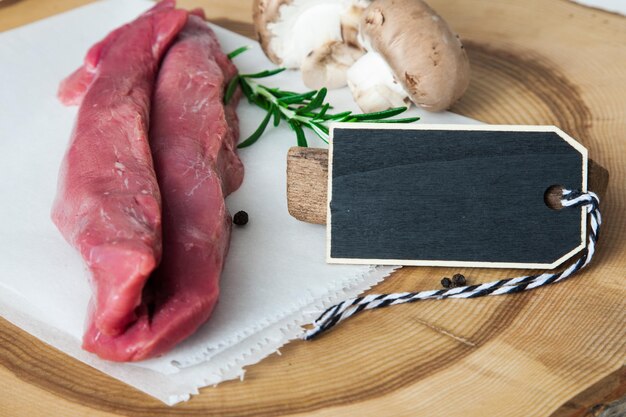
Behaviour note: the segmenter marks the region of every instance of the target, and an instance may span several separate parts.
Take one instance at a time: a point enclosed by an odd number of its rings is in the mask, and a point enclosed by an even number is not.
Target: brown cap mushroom
[[[469,61],[458,36],[454,34],[444,20],[422,0],[373,0],[363,14],[360,26],[360,32],[368,53],[358,61],[368,59],[372,61],[379,58],[368,56],[372,52],[377,53],[386,63],[392,72],[394,81],[400,84],[403,89],[414,103],[430,111],[437,111],[447,109],[462,96],[469,84]],[[366,78],[351,69],[347,79],[356,99],[363,95],[362,90],[372,86],[361,86],[360,80]],[[371,103],[367,103],[368,111],[384,110],[384,108],[373,108]],[[373,76],[370,67],[369,81],[371,85]],[[384,100],[378,100],[375,104],[384,105]],[[388,86],[392,91],[394,86]]]

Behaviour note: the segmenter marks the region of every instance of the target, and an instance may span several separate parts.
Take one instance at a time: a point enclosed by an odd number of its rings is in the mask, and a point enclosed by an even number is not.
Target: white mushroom
[[[348,3],[340,17],[342,38],[343,42],[350,46],[362,50],[359,38],[359,28],[361,17],[364,11],[370,4],[372,0],[354,0],[346,2]]]
[[[445,22],[423,0],[373,0],[363,14],[359,28],[363,46],[369,51],[353,65],[348,72],[348,84],[359,107],[366,112],[383,110],[397,105],[407,97],[416,104],[430,111],[437,111],[447,109],[462,96],[469,83],[469,61],[458,36],[453,33]]]
[[[362,12],[369,4],[371,0],[255,0],[253,16],[258,39],[265,53],[274,63],[290,68],[299,68],[306,62],[307,79],[318,87],[336,88],[345,85],[345,71],[363,52],[357,40],[358,26]],[[310,73],[326,66],[330,67],[322,71],[327,75],[321,77]]]
[[[303,80],[308,87],[318,89],[322,87],[335,88],[348,84],[357,103],[363,111],[378,111],[412,102],[428,110],[437,111],[448,108],[462,96],[469,83],[469,61],[458,36],[453,33],[445,22],[423,0],[255,0],[253,17],[259,41],[267,56],[275,63],[290,68],[301,68]]]
[[[319,89],[323,87],[331,89],[342,87],[346,85],[346,72],[365,52],[361,49],[350,46],[346,43],[339,41],[330,41],[309,53],[304,59],[301,66],[303,84],[312,89]]]
[[[410,106],[410,99],[407,93],[394,77],[391,69],[379,53],[371,51],[367,53],[359,59],[351,66],[347,72],[347,82],[355,101],[363,112],[373,112],[395,107]]]

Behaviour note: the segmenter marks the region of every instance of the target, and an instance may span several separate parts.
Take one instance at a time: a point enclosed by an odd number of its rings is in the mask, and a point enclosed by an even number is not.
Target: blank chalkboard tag
[[[329,154],[328,218],[327,225],[327,259],[330,263],[531,268],[555,268],[586,247],[586,211],[582,208],[556,210],[547,206],[544,195],[553,185],[587,192],[587,149],[554,126],[415,125],[343,123],[332,126]]]

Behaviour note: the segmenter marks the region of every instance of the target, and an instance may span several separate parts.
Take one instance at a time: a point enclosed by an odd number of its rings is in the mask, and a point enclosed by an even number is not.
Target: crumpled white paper
[[[0,197],[0,263],[3,269],[0,279],[0,315],[52,346],[169,404],[185,400],[200,387],[243,376],[243,367],[259,361],[299,335],[301,325],[312,321],[326,306],[358,294],[383,279],[394,269],[364,266],[332,265],[325,264],[325,230],[323,226],[302,223],[289,216],[286,205],[286,156],[288,148],[294,144],[294,133],[284,127],[270,128],[257,144],[240,152],[246,171],[243,186],[227,200],[230,211],[246,210],[250,216],[250,223],[242,228],[234,227],[230,250],[221,282],[220,300],[211,318],[196,334],[162,357],[138,363],[121,364],[104,361],[79,349],[90,292],[86,270],[78,253],[65,242],[50,220],[49,212],[56,188],[57,173],[73,124],[76,108],[63,107],[55,97],[59,81],[80,65],[87,49],[114,28],[131,20],[154,3],[147,0],[104,0],[0,35]],[[253,72],[272,67],[254,41],[215,26],[224,50],[229,51],[243,45],[252,45],[252,49],[235,59],[241,72]],[[243,101],[239,108],[242,138],[248,136],[263,118],[263,112]],[[305,90],[298,73],[288,72],[267,79],[265,83],[295,90]],[[329,99],[338,109],[356,109],[347,89],[330,92]],[[427,123],[468,123],[468,119],[448,113],[422,115]],[[322,146],[321,141],[311,138],[311,146]]]

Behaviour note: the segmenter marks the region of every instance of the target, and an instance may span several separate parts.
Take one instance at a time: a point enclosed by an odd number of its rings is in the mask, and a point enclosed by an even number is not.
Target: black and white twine
[[[601,223],[601,215],[599,209],[599,198],[595,193],[564,189],[560,202],[563,207],[586,207],[590,222],[586,249],[578,260],[563,270],[555,273],[549,272],[541,274],[511,278],[480,284],[446,289],[386,294],[372,294],[346,300],[329,308],[313,322],[313,327],[305,331],[302,338],[306,340],[312,339],[344,320],[362,311],[428,299],[469,298],[517,293],[564,280],[589,264],[594,254]]]

